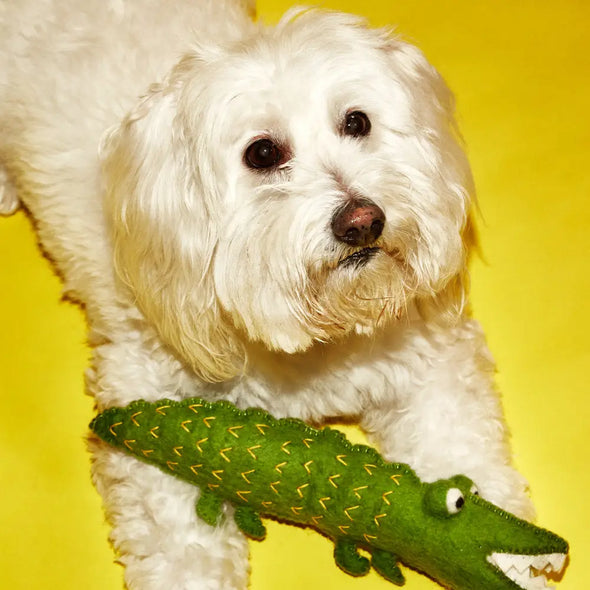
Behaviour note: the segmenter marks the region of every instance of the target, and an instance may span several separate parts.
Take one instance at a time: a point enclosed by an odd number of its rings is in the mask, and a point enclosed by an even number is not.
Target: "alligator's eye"
[[[465,501],[463,494],[458,488],[451,488],[447,491],[446,498],[446,506],[449,514],[456,514],[464,507]]]
[[[247,147],[244,156],[244,160],[247,166],[254,169],[266,169],[274,167],[281,163],[283,155],[279,147],[274,142],[267,138],[263,138],[255,141]]]
[[[424,501],[424,507],[429,513],[441,518],[451,518],[458,514],[463,508],[465,504],[465,496],[472,482],[467,486],[459,486],[457,482],[457,478],[466,479],[463,475],[445,480],[440,480],[425,485]]]
[[[478,496],[480,495],[479,490],[475,484],[473,484],[470,489],[470,493],[474,495]]]
[[[341,128],[341,134],[353,137],[362,137],[368,135],[371,129],[371,124],[367,115],[361,111],[354,111],[347,114]]]

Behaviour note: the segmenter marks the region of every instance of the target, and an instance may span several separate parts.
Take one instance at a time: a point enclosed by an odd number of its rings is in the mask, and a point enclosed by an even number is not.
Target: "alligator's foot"
[[[216,525],[221,515],[222,509],[222,499],[211,490],[205,488],[201,493],[196,505],[196,511],[198,516],[208,524],[212,526]]]
[[[396,585],[400,586],[405,584],[405,579],[398,565],[395,556],[390,553],[384,551],[374,550],[372,553],[372,566],[379,574],[389,581]]]
[[[234,519],[237,525],[242,532],[248,536],[256,540],[262,540],[266,535],[266,529],[257,513],[252,509],[245,506],[239,506],[235,508]]]
[[[369,572],[371,565],[369,560],[359,554],[355,543],[351,541],[341,539],[336,541],[334,552],[335,563],[344,571],[350,575],[355,576],[361,576],[365,575]]]

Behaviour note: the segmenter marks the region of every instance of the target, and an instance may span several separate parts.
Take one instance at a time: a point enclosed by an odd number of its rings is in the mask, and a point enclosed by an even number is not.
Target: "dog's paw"
[[[482,496],[498,506],[522,519],[532,522],[536,519],[536,511],[529,492],[529,487],[525,478],[511,466],[505,465],[484,473],[481,477],[473,477]]]
[[[7,216],[12,214],[19,208],[20,202],[18,198],[16,189],[10,180],[4,168],[0,166],[0,215],[5,215]]]
[[[506,500],[505,505],[505,509],[514,514],[520,518],[533,523],[536,519],[536,510],[527,490],[523,490]]]

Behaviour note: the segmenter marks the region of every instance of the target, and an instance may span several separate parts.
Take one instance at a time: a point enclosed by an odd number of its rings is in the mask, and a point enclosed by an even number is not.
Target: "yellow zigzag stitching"
[[[238,426],[230,427],[227,430],[230,434],[236,438],[240,438],[238,437],[240,436],[233,431],[243,428],[243,426],[239,425]]]
[[[257,456],[255,455],[253,451],[257,449],[261,448],[261,445],[257,445],[247,448],[247,452],[256,460],[257,460]]]
[[[276,465],[274,469],[280,474],[282,474],[282,467],[286,466],[288,464],[285,460],[285,462],[282,462]]]
[[[266,428],[270,428],[270,426],[265,424],[257,424],[256,427],[263,436],[265,436],[264,430],[262,429]]]
[[[229,458],[226,456],[226,452],[227,453],[233,449],[233,447],[228,447],[230,448],[225,448],[219,451],[219,453],[225,461],[229,463],[231,462]]]
[[[303,493],[301,490],[309,486],[309,483],[306,483],[296,488],[296,490],[301,499],[302,497],[303,499]]]
[[[361,506],[357,505],[345,509],[344,512],[348,518],[352,521],[354,520],[350,514],[349,513],[349,512],[357,509]]]
[[[358,499],[361,499],[361,495],[359,492],[359,490],[363,490],[368,488],[368,486],[366,485],[364,486],[360,486],[358,487],[353,489],[353,491]]]
[[[330,483],[333,487],[338,488],[338,486],[333,480],[337,478],[341,477],[341,474],[335,474],[331,476],[328,479]]]
[[[237,491],[236,493],[244,502],[248,502],[248,499],[244,496],[251,493],[250,491],[249,491]]]
[[[366,464],[365,463],[364,468],[371,477],[373,475],[371,469],[376,469],[377,467],[376,465],[370,464]]]
[[[115,431],[114,429],[120,425],[122,424],[122,422],[118,422],[113,424],[109,427],[109,430],[113,436],[117,437],[118,436]]]
[[[374,518],[375,525],[379,527],[380,525],[379,520],[387,516],[385,513],[381,513],[383,514],[376,515]]]
[[[253,468],[252,470],[246,471],[241,473],[242,478],[249,484],[251,485],[253,483],[246,477],[250,474],[255,472],[255,470]]]

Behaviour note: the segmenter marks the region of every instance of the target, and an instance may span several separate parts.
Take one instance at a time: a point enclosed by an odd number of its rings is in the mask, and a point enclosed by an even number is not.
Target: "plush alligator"
[[[546,589],[547,576],[557,578],[565,563],[568,545],[561,537],[519,519],[480,498],[470,479],[461,475],[431,483],[423,483],[407,465],[386,462],[372,447],[351,444],[340,432],[327,428],[317,430],[296,419],[276,419],[259,409],[240,410],[226,402],[211,403],[195,398],[179,402],[161,399],[158,403],[135,402],[124,408],[112,408],[94,418],[90,429],[105,441],[170,474],[200,487],[201,493],[195,509],[200,517],[212,526],[218,522],[224,500],[234,505],[236,525],[248,536],[261,540],[266,534],[260,515],[317,529],[335,541],[334,559],[339,567],[351,575],[365,575],[371,567],[397,586],[405,583],[398,562],[429,575],[442,584],[456,590]],[[370,554],[370,560],[358,553],[360,548]]]

